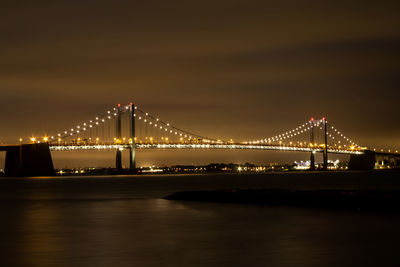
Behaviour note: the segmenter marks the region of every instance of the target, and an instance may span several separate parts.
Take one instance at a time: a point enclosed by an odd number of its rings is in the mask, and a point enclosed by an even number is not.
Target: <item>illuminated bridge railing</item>
[[[270,145],[237,144],[180,144],[175,143],[171,144],[136,144],[135,147],[137,149],[222,149],[253,150],[264,150],[283,151],[306,152],[323,152],[323,148],[301,147],[292,146]],[[114,150],[118,149],[122,150],[130,148],[130,144],[94,144],[92,145],[51,145],[49,150],[56,151],[62,151],[85,150]],[[355,150],[335,149],[332,148],[328,149],[328,153],[343,154],[362,154],[365,153],[361,150]]]
[[[119,149],[121,150],[130,148],[130,145],[126,144],[111,144],[113,145],[105,144],[101,144],[97,145],[93,144],[94,145],[50,145],[50,147],[49,147],[51,151],[64,151],[83,150],[114,150]]]

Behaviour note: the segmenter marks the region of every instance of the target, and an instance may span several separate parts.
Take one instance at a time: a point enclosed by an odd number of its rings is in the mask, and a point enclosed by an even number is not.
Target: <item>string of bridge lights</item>
[[[95,116],[94,119],[79,124],[75,127],[59,132],[56,136],[46,137],[42,138],[44,142],[60,141],[63,139],[73,137],[79,134],[96,127],[100,126],[109,120],[118,115],[118,112],[125,112],[119,103],[117,107],[107,110],[106,114]],[[220,142],[222,141],[211,138],[192,133],[178,128],[174,126],[167,122],[163,121],[158,118],[151,115],[135,106],[135,111],[134,115],[138,120],[143,122],[157,129],[168,133],[173,134],[182,138],[190,138],[188,139],[196,138],[200,139],[204,142]],[[129,110],[130,105],[126,105],[125,110]],[[31,138],[34,143],[36,138]],[[142,113],[138,115],[136,112]]]
[[[270,137],[262,139],[246,142],[244,143],[253,144],[259,144],[277,142],[282,143],[283,140],[289,139],[307,132],[315,128],[323,129],[323,123],[325,119],[316,120],[312,119],[307,122],[296,127],[286,132]],[[360,148],[360,146],[352,141],[351,139],[347,137],[341,132],[332,125],[326,121],[327,125],[332,131],[332,132],[327,131],[327,136],[333,140],[341,139],[351,144],[351,149]],[[341,144],[341,140],[338,140],[338,143]],[[335,134],[337,135],[335,138]],[[337,146],[337,144],[334,145]],[[343,146],[346,147],[346,145]]]
[[[161,120],[157,117],[155,117],[144,111],[140,109],[136,110],[142,114],[134,114],[141,122],[146,124],[159,130],[159,131],[163,131],[167,133],[172,134],[178,137],[182,138],[186,138],[193,139],[193,138],[200,139],[204,142],[209,142],[213,143],[222,141],[218,140],[204,136],[199,135],[183,130],[172,125],[168,122]]]
[[[312,119],[290,130],[274,136],[246,142],[242,143],[249,144],[269,144],[275,142],[283,143],[282,141],[295,137],[310,131],[312,127],[322,129],[324,120],[327,124],[328,128],[327,134],[330,139],[338,142],[333,145],[337,146],[337,145],[341,146],[343,141],[351,145],[351,149],[358,149],[362,148],[351,139],[345,135],[334,126],[328,123],[325,118],[317,120]],[[132,103],[123,107],[119,103],[117,106],[107,110],[105,114],[97,116],[86,122],[81,123],[74,127],[61,131],[57,134],[49,137],[47,136],[43,137],[43,141],[46,142],[60,141],[63,139],[73,137],[79,134],[95,128],[102,125],[106,122],[118,116],[118,112],[123,112],[128,111]],[[203,142],[208,143],[229,143],[227,142],[196,134],[183,130],[172,125],[168,122],[159,119],[140,109],[136,106],[134,106],[135,110],[134,115],[139,121],[163,132],[177,136],[178,138],[199,139]],[[34,136],[29,139],[33,142],[38,142]],[[394,151],[398,154],[398,150],[388,149],[389,152]],[[20,142],[22,142],[23,138],[19,138]],[[383,152],[385,150],[381,149],[379,151]],[[346,147],[346,143],[342,145]],[[372,150],[377,151],[376,149]]]
[[[106,111],[106,114],[96,116],[92,119],[87,122],[82,122],[84,123],[79,124],[75,127],[62,131],[60,131],[56,136],[52,136],[47,140],[43,140],[46,141],[50,141],[48,142],[56,141],[60,141],[63,139],[75,136],[83,132],[85,132],[91,129],[99,126],[103,124],[107,121],[118,115],[118,109],[115,107]],[[118,108],[122,105],[118,104]],[[127,106],[126,109],[129,109],[129,106]]]
[[[337,139],[343,139],[341,140],[337,140],[339,145],[341,145],[341,141],[344,141],[350,144],[353,150],[355,148],[360,148],[360,146],[354,142],[331,124],[328,124],[329,128],[330,128],[331,132],[328,132],[328,136],[332,139],[334,140]],[[346,147],[346,143],[342,146]],[[336,133],[336,138],[335,136]]]
[[[323,120],[316,120],[312,119],[307,122],[299,125],[291,130],[285,132],[274,136],[253,141],[247,142],[244,143],[255,144],[259,144],[277,142],[283,141],[287,139],[289,139],[307,132],[311,130],[313,126],[314,127],[319,127]]]

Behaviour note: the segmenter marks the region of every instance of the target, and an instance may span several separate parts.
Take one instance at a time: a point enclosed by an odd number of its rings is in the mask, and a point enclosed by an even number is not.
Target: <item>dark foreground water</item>
[[[79,177],[21,178],[0,178],[0,266],[246,266],[400,266],[400,213],[389,213],[323,210],[319,209],[230,204],[185,202],[163,200],[161,197],[180,190],[236,188],[349,189],[400,189],[400,173],[374,172],[370,173],[292,173],[257,175],[210,175]]]

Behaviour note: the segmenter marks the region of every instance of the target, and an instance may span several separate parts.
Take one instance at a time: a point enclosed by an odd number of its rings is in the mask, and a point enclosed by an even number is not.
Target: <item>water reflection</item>
[[[111,185],[107,179],[96,182],[74,179],[59,180],[62,186],[51,184],[46,180],[36,180],[12,190],[15,185],[3,183],[1,188],[2,198],[0,209],[3,218],[0,222],[1,249],[0,266],[276,266],[388,266],[397,260],[396,250],[400,234],[398,227],[400,218],[397,214],[366,213],[266,206],[169,201],[154,197],[175,188],[164,181],[139,181],[135,183],[121,181]],[[180,188],[186,186],[174,184]]]

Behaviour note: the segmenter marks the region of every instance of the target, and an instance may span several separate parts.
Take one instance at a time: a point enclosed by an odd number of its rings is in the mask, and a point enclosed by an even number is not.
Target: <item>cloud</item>
[[[58,2],[54,1],[14,1],[4,4],[0,16],[0,97],[2,130],[3,138],[12,138],[16,135],[62,127],[98,113],[112,105],[132,101],[154,113],[163,115],[168,120],[179,122],[180,126],[221,135],[232,135],[243,138],[273,133],[312,116],[326,115],[350,129],[356,124],[362,138],[367,141],[370,133],[394,136],[400,131],[392,122],[396,119],[399,90],[397,81],[400,43],[399,7],[395,1],[350,2],[346,1],[286,1],[202,1],[197,3],[185,1],[113,1]]]

